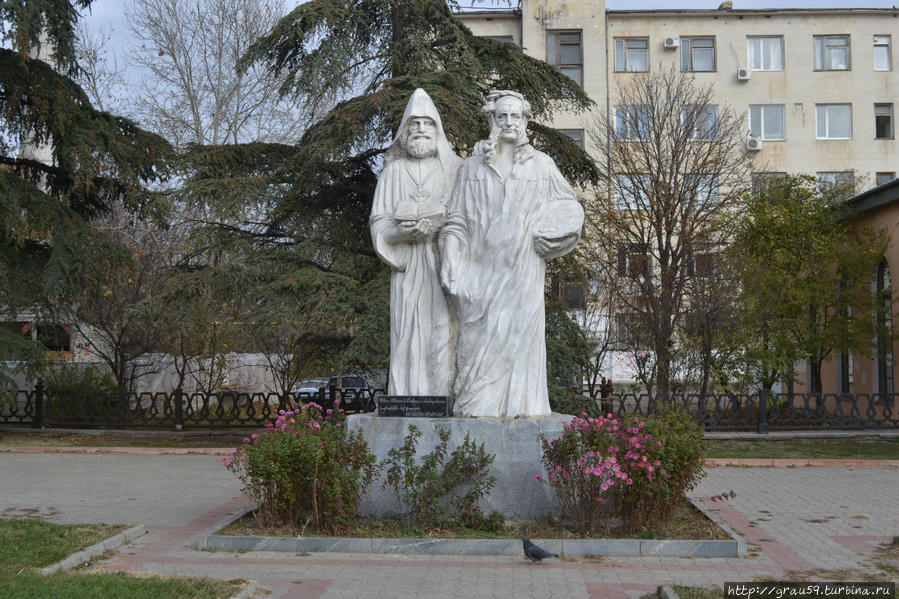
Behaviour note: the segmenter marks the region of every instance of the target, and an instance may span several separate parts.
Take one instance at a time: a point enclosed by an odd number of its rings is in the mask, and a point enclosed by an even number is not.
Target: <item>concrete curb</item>
[[[767,467],[784,468],[807,467],[882,467],[899,468],[899,460],[873,459],[787,459],[732,458],[705,458],[704,463],[705,467],[724,467],[728,466],[747,467]]]
[[[747,545],[745,540],[728,525],[716,514],[709,510],[700,502],[687,496],[688,501],[707,518],[713,522],[733,539],[737,545],[737,557],[745,557],[747,553]],[[675,592],[674,597],[678,597]]]
[[[298,554],[316,552],[445,555],[502,555],[517,556],[523,554],[521,541],[513,539],[416,539],[321,537],[282,537],[217,535],[212,533],[249,513],[249,509],[236,513],[198,537],[198,549],[216,551],[266,551]],[[727,527],[721,527],[734,538],[730,540],[650,540],[626,539],[534,539],[536,543],[548,551],[571,557],[602,556],[634,557],[645,556],[688,557],[739,557],[745,554],[745,541]],[[720,524],[720,518],[709,517],[715,522]],[[700,505],[698,509],[706,513]]]
[[[520,540],[508,539],[404,539],[382,538],[300,537],[284,537],[205,535],[199,538],[200,548],[205,550],[238,552],[263,551],[299,554],[304,553],[361,553],[384,554],[518,556],[523,552]],[[679,557],[739,557],[739,543],[735,540],[650,540],[628,539],[533,539],[544,549],[570,557],[605,556],[628,557],[652,556]]]
[[[669,586],[659,586],[657,590],[657,594],[660,599],[680,599],[679,595],[675,592],[673,588]]]
[[[61,561],[44,568],[39,572],[43,575],[50,575],[62,570],[70,569],[89,562],[95,557],[107,551],[116,549],[141,536],[146,533],[144,525],[136,525],[121,532],[105,540],[90,546],[73,554]]]

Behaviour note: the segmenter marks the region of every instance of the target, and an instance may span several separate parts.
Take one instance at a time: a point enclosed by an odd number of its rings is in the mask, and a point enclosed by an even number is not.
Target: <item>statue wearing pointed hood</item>
[[[440,117],[432,100],[424,90],[418,88],[409,100],[394,140],[385,155],[385,167],[377,183],[370,220],[370,229],[376,254],[392,268],[390,296],[390,359],[388,395],[436,395],[451,396],[454,375],[453,358],[453,330],[450,313],[439,279],[439,255],[435,236],[445,221],[446,207],[461,160],[453,151],[445,135]]]

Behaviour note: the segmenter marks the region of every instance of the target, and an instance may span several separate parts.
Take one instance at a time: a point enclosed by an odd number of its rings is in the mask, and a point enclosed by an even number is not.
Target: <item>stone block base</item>
[[[560,437],[563,425],[573,417],[554,413],[550,416],[501,420],[489,418],[423,418],[379,417],[375,414],[355,414],[347,417],[346,424],[351,433],[361,429],[378,461],[385,459],[389,450],[401,446],[409,425],[415,425],[422,433],[417,447],[419,456],[432,452],[439,440],[437,432],[439,428],[448,428],[451,434],[448,448],[450,452],[463,442],[467,432],[477,443],[484,442],[485,451],[496,454],[491,473],[497,479],[491,494],[482,501],[481,508],[486,514],[495,509],[508,517],[537,517],[549,514],[558,514],[559,506],[553,490],[546,484],[535,480],[536,475],[543,474],[539,436],[543,434],[548,439]],[[361,508],[362,515],[379,516],[399,515],[400,507],[392,491],[380,489],[380,479],[363,500]]]

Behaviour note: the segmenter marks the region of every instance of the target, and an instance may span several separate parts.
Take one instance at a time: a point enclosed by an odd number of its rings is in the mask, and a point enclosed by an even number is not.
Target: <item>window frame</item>
[[[651,63],[650,58],[650,37],[642,36],[644,37],[623,37],[613,38],[613,48],[614,72],[624,73],[637,72],[649,72]],[[645,69],[633,69],[629,68],[627,57],[629,50],[641,50],[645,52]],[[645,47],[631,49],[627,47],[629,42],[645,42]],[[622,51],[619,55],[619,41],[621,44]],[[619,69],[619,62],[624,66]],[[620,55],[621,61],[618,60]]]
[[[640,179],[644,180],[641,184],[644,188],[648,186],[649,180],[648,174],[644,173],[620,173],[613,175],[613,186],[612,190],[614,195],[616,209],[632,211],[637,210],[644,210],[648,204],[648,200],[640,196],[641,189],[633,189],[633,186],[628,184]],[[622,197],[620,190],[630,187],[630,194],[626,197]]]
[[[718,108],[718,104],[707,104],[700,107],[696,105],[685,105],[681,110],[681,126],[686,128],[688,113],[691,109],[696,112],[700,112],[704,115],[711,114],[711,123],[707,124],[708,118],[703,118],[703,124],[706,125],[704,134],[697,134],[700,122],[698,115],[690,130],[688,138],[692,141],[711,141],[715,139],[715,129],[717,124]]]
[[[815,175],[816,184],[820,190],[827,186],[849,186],[855,183],[855,172],[852,170],[845,170],[843,171],[817,171]]]
[[[874,103],[874,140],[893,140],[895,135],[895,124],[893,103]],[[888,119],[888,124],[889,130],[887,136],[878,136],[878,118],[885,115]],[[878,109],[887,109],[888,113],[884,115],[878,115]]]
[[[584,68],[584,58],[583,31],[579,29],[560,29],[558,30],[547,30],[547,43],[546,50],[547,58],[546,62],[570,78],[583,88]],[[563,46],[573,46],[577,44],[579,56],[579,63],[561,63]],[[577,42],[569,41],[562,41],[561,35],[575,35],[579,36]],[[565,71],[578,70],[578,80]],[[551,41],[552,39],[553,55],[550,54]]]
[[[717,45],[715,36],[690,36],[680,38],[681,56],[681,72],[717,72]],[[710,69],[696,69],[695,66],[696,61],[694,56],[695,42],[701,40],[707,40],[711,41],[711,55],[712,63]],[[708,49],[703,46],[702,49]]]
[[[750,104],[748,108],[748,119],[750,132],[753,137],[765,141],[786,141],[786,115],[785,104]],[[765,115],[765,111],[778,107],[781,109],[782,137],[770,137],[765,130],[765,124],[766,120]],[[753,109],[759,109],[759,135],[756,135],[756,131],[753,129],[752,122]]]
[[[750,71],[767,72],[781,72],[785,70],[785,50],[784,37],[781,35],[770,36],[760,35],[759,36],[747,35],[747,66]],[[780,68],[764,68],[764,59],[763,44],[761,44],[761,40],[778,40],[780,52]],[[753,64],[753,60],[754,54],[752,48],[753,40],[760,40],[759,46],[759,61],[760,65],[757,69]]]
[[[833,34],[829,35],[813,35],[814,71],[818,72],[827,71],[851,71],[851,36],[848,34]],[[843,46],[828,46],[828,41],[837,39],[841,39],[845,40],[846,59],[846,66],[841,68],[833,66],[828,49]],[[820,56],[819,53],[819,45],[820,47]]]
[[[852,103],[821,103],[816,105],[816,140],[851,140],[853,135],[852,116]],[[839,107],[841,106],[848,107],[849,111],[849,133],[848,137],[834,137],[830,135],[830,116],[827,110],[828,107]],[[825,136],[820,135],[821,109],[824,109],[824,117]]]
[[[647,141],[649,137],[648,108],[647,105],[631,104],[626,105],[614,105],[614,127],[615,139],[618,141]],[[619,118],[622,113],[626,113],[626,116]],[[636,136],[631,135],[636,132]]]
[[[892,70],[892,34],[875,34],[873,37],[873,44],[872,48],[873,58],[873,70],[880,72],[887,72]],[[886,68],[877,68],[877,47],[886,47]],[[885,39],[885,43],[881,40]]]
[[[584,129],[555,129],[560,133],[568,137],[582,150],[585,150],[585,144]]]

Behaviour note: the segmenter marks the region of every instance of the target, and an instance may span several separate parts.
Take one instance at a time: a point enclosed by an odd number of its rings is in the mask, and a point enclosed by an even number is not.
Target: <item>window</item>
[[[876,186],[884,185],[884,184],[888,183],[896,178],[895,172],[876,172]]]
[[[841,393],[850,394],[853,392],[854,378],[854,362],[852,352],[842,352],[839,354],[840,362],[840,368],[838,381],[840,390]]]
[[[874,35],[874,42],[873,50],[874,62],[874,70],[879,71],[887,71],[891,70],[891,35]]]
[[[547,31],[547,62],[575,81],[578,85],[582,85],[583,63],[581,31]]]
[[[613,184],[617,203],[618,210],[638,210],[648,208],[647,193],[647,188],[650,183],[648,176],[644,174],[621,174],[615,175]]]
[[[646,106],[638,105],[624,105],[615,107],[615,133],[617,138],[623,140],[644,140],[648,139],[649,122],[649,114]]]
[[[851,193],[854,180],[854,171],[831,171],[829,172],[817,172],[816,175],[819,190],[823,191],[827,191],[833,188],[842,188]]]
[[[703,106],[695,105],[687,105],[682,109],[681,114],[682,124],[687,131],[690,139],[699,140],[709,140],[713,139],[715,131],[715,124],[717,116],[717,105],[707,105]]]
[[[687,277],[710,278],[716,274],[721,259],[720,250],[715,244],[707,243],[697,243],[693,249],[693,251],[688,257],[685,265]]]
[[[817,136],[818,139],[851,139],[852,135],[851,114],[851,104],[816,104]]]
[[[750,70],[759,71],[782,71],[784,67],[783,36],[759,37],[751,36],[747,37],[748,47],[748,62]]]
[[[583,150],[585,149],[584,140],[584,134],[583,129],[559,129],[558,131],[564,135],[570,138],[579,148]]]
[[[615,314],[615,339],[619,347],[632,349],[646,347],[648,344],[648,336],[646,332],[642,316],[634,313],[626,313],[624,314]]]
[[[716,70],[715,37],[696,37],[694,38],[681,38],[681,70],[685,72],[708,72]]]
[[[700,210],[714,208],[719,203],[719,180],[717,175],[688,175],[685,179],[685,183],[692,194],[696,208]]]
[[[554,277],[552,280],[553,290],[558,298],[565,303],[568,308],[574,310],[583,310],[586,306],[586,291],[583,285],[574,280],[561,280]]]
[[[775,183],[780,180],[786,178],[787,174],[784,172],[764,171],[766,172],[756,172],[751,175],[751,189],[752,193],[759,193],[765,190],[770,185]]]
[[[815,70],[850,70],[850,37],[847,35],[835,35],[833,36],[814,36],[815,66]]]
[[[892,340],[889,333],[892,329],[891,275],[888,263],[883,259],[877,269],[875,280],[875,300],[881,304],[876,317],[876,347],[877,393],[891,396],[894,392]]]
[[[648,245],[643,243],[637,243],[635,244],[623,244],[618,247],[617,264],[617,273],[619,277],[628,277],[632,278],[645,277],[649,275],[649,262]]]
[[[628,38],[614,40],[615,50],[615,72],[645,72],[649,70],[649,51],[648,38]]]
[[[749,118],[750,132],[753,137],[764,140],[785,140],[785,106],[778,104],[771,104],[769,105],[749,105]]]
[[[874,104],[875,124],[875,139],[893,139],[894,135],[893,130],[893,103]]]

